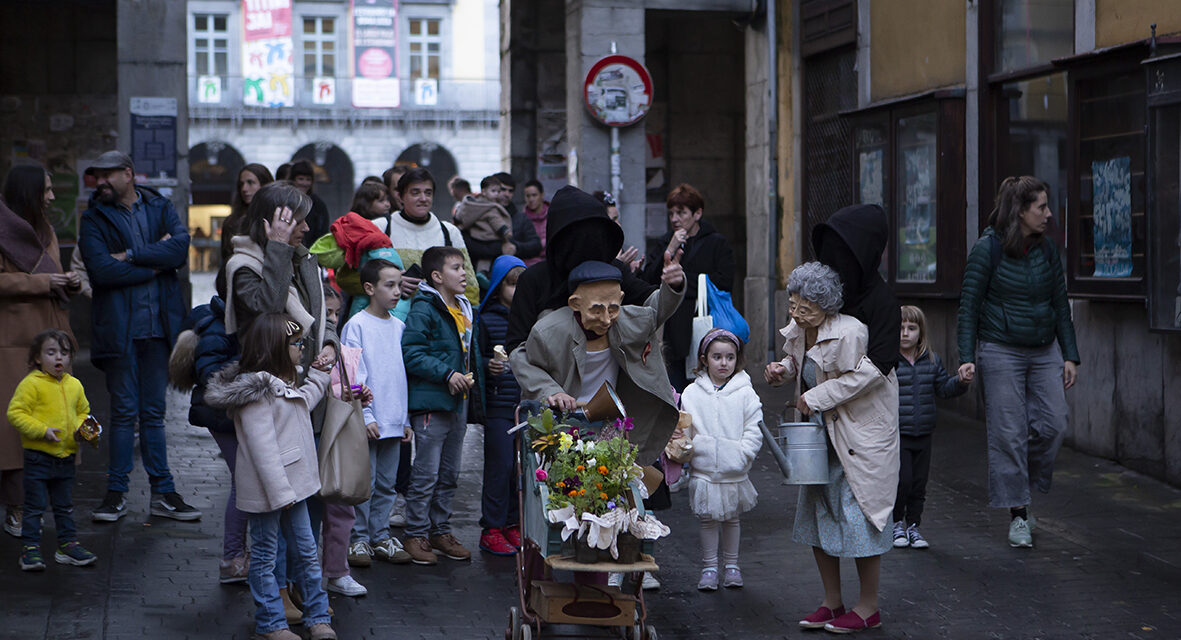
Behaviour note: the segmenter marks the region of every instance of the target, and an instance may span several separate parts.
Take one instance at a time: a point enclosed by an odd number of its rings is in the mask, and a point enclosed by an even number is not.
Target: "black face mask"
[[[579,265],[588,261],[597,261],[610,262],[617,252],[608,248],[608,240],[599,230],[601,226],[598,221],[586,220],[575,223],[563,231],[553,249],[547,252],[547,259],[552,261],[559,274],[566,275]]]

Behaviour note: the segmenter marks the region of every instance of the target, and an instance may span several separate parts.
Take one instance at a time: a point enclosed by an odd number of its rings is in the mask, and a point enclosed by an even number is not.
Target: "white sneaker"
[[[406,502],[403,496],[399,494],[396,498],[392,509],[390,513],[389,526],[394,527],[404,528],[407,523],[405,512]]]
[[[655,590],[660,588],[661,584],[653,574],[649,572],[645,572],[643,576],[642,585],[642,590]]]
[[[623,573],[617,572],[610,572],[608,579],[608,586],[616,587],[617,588],[621,587],[623,579]]]
[[[330,592],[352,597],[357,597],[367,595],[367,589],[359,583],[350,575],[337,578],[331,578],[327,580],[326,590]]]

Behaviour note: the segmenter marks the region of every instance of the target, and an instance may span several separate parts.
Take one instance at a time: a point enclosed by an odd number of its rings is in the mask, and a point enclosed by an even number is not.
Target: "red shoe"
[[[520,529],[518,525],[513,525],[502,530],[501,532],[505,539],[512,545],[518,549],[522,548],[522,543]]]
[[[833,610],[821,605],[816,611],[799,621],[799,626],[804,629],[819,629],[824,628],[826,624],[833,621],[839,616],[844,615],[845,611],[843,606]]]
[[[850,610],[849,612],[828,623],[824,627],[825,630],[830,632],[844,634],[851,633],[881,627],[880,611],[875,612],[868,619],[863,619],[854,611]]]
[[[479,548],[494,555],[503,556],[511,556],[517,554],[517,549],[508,542],[500,529],[487,529],[482,534],[479,543]]]

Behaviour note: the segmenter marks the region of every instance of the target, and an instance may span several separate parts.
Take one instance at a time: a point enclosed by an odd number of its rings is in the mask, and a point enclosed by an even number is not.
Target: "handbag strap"
[[[352,392],[351,383],[348,376],[347,369],[344,362],[342,350],[338,347],[337,352],[336,366],[338,367],[341,390],[340,396],[342,400],[351,401],[352,397]]]
[[[696,311],[695,316],[702,317],[709,315],[708,306],[708,276],[705,272],[698,275],[698,280],[696,306]]]

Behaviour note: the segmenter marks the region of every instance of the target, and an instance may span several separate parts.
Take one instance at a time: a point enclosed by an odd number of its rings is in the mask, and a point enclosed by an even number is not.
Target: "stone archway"
[[[237,177],[245,163],[243,156],[230,144],[219,141],[207,141],[194,146],[189,150],[192,205],[231,205]]]
[[[330,220],[334,220],[348,212],[351,204],[355,188],[353,163],[347,153],[337,145],[322,141],[303,146],[293,154],[291,161],[306,160],[312,163],[315,171],[315,180],[312,189],[327,205]]]
[[[430,141],[412,145],[400,153],[395,164],[411,167],[421,167],[430,171],[436,182],[433,211],[444,220],[450,220],[450,213],[454,202],[446,186],[448,181],[458,173],[457,164],[452,154],[442,145]]]

